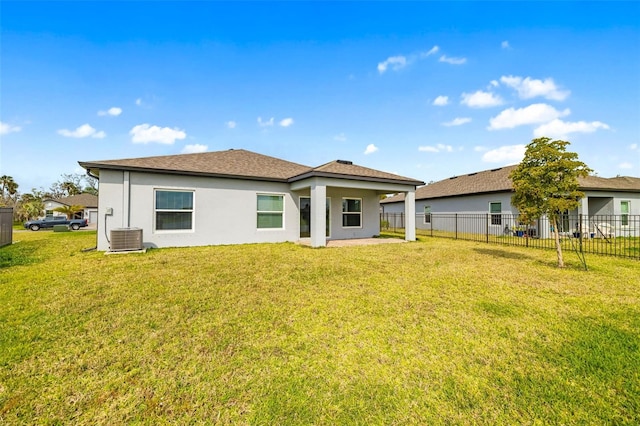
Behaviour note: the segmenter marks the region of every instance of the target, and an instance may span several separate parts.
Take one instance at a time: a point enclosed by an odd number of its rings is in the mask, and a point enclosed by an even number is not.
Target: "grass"
[[[582,271],[579,260],[567,252],[567,269],[555,269],[555,252],[431,238],[415,243],[323,249],[313,249],[292,244],[266,244],[151,250],[145,254],[113,255],[80,251],[95,244],[95,231],[65,233],[15,232],[16,244],[0,249],[0,424],[119,424],[123,423],[306,424],[639,424],[640,414],[640,264],[634,260],[589,256],[589,272]]]

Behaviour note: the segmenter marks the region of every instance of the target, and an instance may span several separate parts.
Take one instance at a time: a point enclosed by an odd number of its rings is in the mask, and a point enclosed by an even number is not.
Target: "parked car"
[[[48,216],[43,219],[31,220],[24,223],[24,227],[33,231],[37,231],[42,228],[52,228],[56,225],[65,225],[73,230],[77,230],[83,227],[87,227],[88,223],[87,219],[68,219],[64,216]]]

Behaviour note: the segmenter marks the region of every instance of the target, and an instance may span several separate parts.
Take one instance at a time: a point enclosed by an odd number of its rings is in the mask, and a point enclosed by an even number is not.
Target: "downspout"
[[[130,228],[130,191],[131,187],[130,178],[130,171],[123,171],[123,181],[124,185],[123,186],[124,191],[123,192],[123,205],[124,215],[123,220],[124,218],[123,228]]]
[[[96,243],[95,247],[91,248],[84,249],[82,250],[83,252],[97,250],[98,242],[97,243],[99,233],[98,226],[96,226]],[[87,176],[88,176],[95,179],[99,181],[99,174],[97,175],[92,174],[90,169],[89,167],[86,171]],[[105,222],[104,226],[106,231],[106,217]],[[98,205],[99,203],[99,195],[98,197]],[[98,206],[98,212],[99,210],[99,204]],[[99,225],[99,221],[98,219],[98,223]]]

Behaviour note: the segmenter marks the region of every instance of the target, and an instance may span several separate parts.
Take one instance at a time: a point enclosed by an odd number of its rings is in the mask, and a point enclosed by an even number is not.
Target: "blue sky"
[[[12,175],[24,193],[35,187],[47,188],[63,174],[83,172],[76,162],[242,148],[312,166],[338,159],[427,181],[518,163],[531,139],[540,135],[569,140],[573,151],[601,176],[640,175],[640,2],[194,2],[0,2],[1,33],[0,48],[0,174]]]

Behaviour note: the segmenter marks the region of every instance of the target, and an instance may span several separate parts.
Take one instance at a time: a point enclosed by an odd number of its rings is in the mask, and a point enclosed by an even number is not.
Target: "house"
[[[348,161],[338,160],[316,167],[311,167],[241,149],[224,151],[115,160],[78,162],[91,174],[99,178],[98,250],[108,250],[110,231],[120,228],[141,228],[145,247],[168,247],[293,241],[308,237],[312,247],[325,246],[327,239],[351,239],[375,236],[380,233],[379,202],[381,194],[400,192],[404,194],[403,208],[415,217],[415,188],[425,182],[356,165]],[[415,224],[408,223],[406,240],[415,240]]]
[[[53,199],[44,199],[45,213],[46,216],[50,216],[65,215],[62,213],[53,211],[55,208],[75,205],[84,207],[83,211],[77,212],[74,216],[74,218],[81,219],[87,219],[89,223],[97,223],[98,211],[98,196],[92,194],[85,193],[68,197]]]
[[[416,210],[419,217],[416,222],[417,229],[432,229],[431,214],[487,214],[489,232],[495,234],[503,233],[505,226],[516,224],[516,220],[505,219],[518,216],[518,209],[511,204],[511,198],[514,192],[509,174],[518,166],[513,165],[452,177],[418,188],[415,195]],[[565,231],[575,231],[577,218],[583,217],[582,229],[589,229],[595,233],[597,225],[602,224],[598,232],[605,228],[608,234],[640,236],[640,220],[629,222],[629,216],[640,215],[640,178],[627,176],[611,178],[589,176],[578,180],[580,189],[585,195],[577,209],[565,214],[565,223],[558,225]],[[385,214],[402,213],[410,214],[403,210],[404,194],[398,194],[381,201],[381,209]],[[548,236],[548,226],[537,226],[536,232],[538,236]]]

